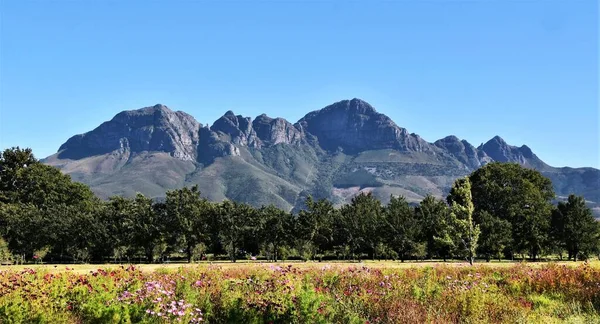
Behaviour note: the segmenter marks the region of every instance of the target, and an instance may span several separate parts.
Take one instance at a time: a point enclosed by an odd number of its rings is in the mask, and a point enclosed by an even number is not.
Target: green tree
[[[419,234],[419,225],[415,216],[414,209],[410,207],[404,196],[396,197],[392,196],[389,203],[385,208],[385,214],[384,225],[382,232],[388,245],[397,252],[402,262],[416,250],[418,242],[417,238]]]
[[[264,206],[258,210],[260,221],[260,234],[259,236],[261,240],[271,251],[274,261],[277,262],[278,258],[278,251],[281,246],[286,244],[293,234],[293,216],[290,214],[272,205],[268,206]]]
[[[480,220],[480,225],[481,233],[479,237],[478,248],[478,254],[483,255],[488,262],[494,257],[500,259],[501,253],[507,246],[511,246],[512,236],[511,223],[505,220],[493,216],[486,211],[481,211],[476,218]]]
[[[594,218],[591,209],[586,206],[585,201],[583,197],[570,194],[566,202],[559,202],[553,214],[553,224],[556,231],[555,237],[567,250],[570,258],[576,261],[580,255],[587,256],[597,252],[598,246],[600,239],[600,225]]]
[[[470,264],[473,264],[477,248],[477,242],[479,237],[480,231],[479,225],[474,224],[473,218],[474,206],[472,202],[471,189],[471,185],[468,177],[457,179],[454,183],[446,200],[450,204],[451,214],[451,223],[454,229],[455,235],[455,240],[458,241],[456,245],[460,252],[466,253]]]
[[[494,162],[481,167],[470,175],[472,197],[476,215],[482,215],[483,210],[495,217],[507,221],[511,224],[512,238],[510,245],[505,249],[508,254],[512,255],[516,252],[528,252],[535,259],[541,254],[548,243],[550,222],[552,206],[551,201],[555,196],[551,181],[536,170],[526,168],[514,163],[506,163]],[[481,224],[481,219],[475,219],[476,223]]]
[[[130,222],[129,230],[131,230],[131,242],[133,246],[143,251],[148,263],[154,262],[154,256],[155,248],[164,240],[164,228],[165,220],[154,205],[152,199],[146,197],[139,192],[133,200],[132,212]],[[194,223],[194,230],[198,230],[198,225]]]
[[[380,202],[370,192],[366,194],[364,193],[357,195],[352,199],[350,204],[343,206],[341,210],[342,215],[352,240],[352,246],[356,252],[368,251],[371,259],[375,259],[376,249],[377,245],[382,241],[381,231],[384,226],[384,209]]]
[[[428,257],[439,256],[446,260],[450,255],[454,248],[454,243],[448,208],[445,202],[437,199],[431,195],[427,195],[415,209],[415,214],[420,226],[420,232],[421,236],[420,240],[426,243]]]
[[[167,192],[165,202],[167,214],[172,227],[170,232],[173,243],[177,242],[184,247],[188,262],[192,262],[193,251],[194,247],[208,238],[208,232],[209,217],[211,213],[211,205],[206,199],[202,197],[197,185],[190,188],[185,187],[181,189],[173,190]]]
[[[256,219],[256,210],[249,205],[225,200],[218,207],[220,230],[219,232],[222,244],[229,256],[232,262],[236,262],[238,256],[242,251],[245,240],[249,232],[253,231],[254,219]]]
[[[333,224],[335,217],[336,211],[332,203],[325,199],[321,199],[315,202],[310,195],[305,202],[307,208],[299,212],[296,223],[296,230],[298,237],[301,241],[300,246],[305,246],[309,242],[317,249],[316,253],[321,253],[333,246]]]
[[[39,161],[35,157],[30,148],[22,149],[19,147],[13,147],[9,149],[6,149],[2,152],[0,152],[0,203],[18,202],[17,192],[19,191],[19,185],[17,182],[19,172],[23,169],[35,164],[39,164]]]

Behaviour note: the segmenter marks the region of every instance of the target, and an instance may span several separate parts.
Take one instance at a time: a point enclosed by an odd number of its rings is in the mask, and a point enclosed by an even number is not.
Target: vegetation
[[[0,271],[0,322],[17,323],[235,323],[486,323],[594,323],[600,321],[600,269],[585,263],[575,267],[553,264],[533,267],[522,264],[510,267],[480,266],[467,267],[440,265],[402,269],[373,266],[333,266],[326,264],[299,267],[279,264],[230,267],[216,266],[190,266],[172,270],[164,269],[148,272],[134,266],[98,269],[82,275],[68,268],[60,272],[38,271],[31,269]]]
[[[456,181],[445,201],[428,196],[416,207],[411,207],[403,197],[391,197],[389,205],[383,205],[371,193],[356,195],[349,204],[336,208],[331,201],[306,197],[304,209],[292,214],[271,205],[255,208],[245,203],[228,201],[212,202],[203,197],[198,187],[169,190],[164,201],[155,201],[140,194],[132,198],[113,197],[106,201],[99,200],[85,185],[73,181],[57,169],[38,162],[29,149],[11,148],[0,154],[0,261],[71,262],[102,262],[113,261],[162,262],[179,258],[191,262],[201,259],[225,258],[234,262],[241,258],[324,260],[330,259],[359,260],[364,258],[402,260],[432,258],[468,260],[471,264],[476,259],[528,257],[533,260],[552,254],[574,260],[588,259],[600,253],[600,229],[582,197],[570,196],[567,202],[553,206],[554,193],[550,181],[538,172],[511,163],[491,163]]]

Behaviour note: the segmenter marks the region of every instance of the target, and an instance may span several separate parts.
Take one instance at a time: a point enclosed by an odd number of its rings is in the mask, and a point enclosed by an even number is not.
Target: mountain
[[[198,183],[204,195],[213,200],[231,199],[259,205],[272,203],[287,210],[300,208],[305,197],[328,198],[338,204],[344,203],[360,192],[369,191],[386,203],[391,195],[404,195],[410,202],[418,202],[428,193],[441,197],[445,196],[454,180],[492,161],[515,162],[527,167],[537,169],[552,180],[558,196],[564,197],[571,193],[583,195],[600,212],[600,170],[589,168],[557,168],[547,165],[526,146],[511,146],[498,136],[477,147],[454,136],[448,136],[431,143],[399,126],[387,116],[378,112],[367,102],[356,99],[343,100],[309,113],[294,124],[282,118],[271,118],[264,114],[253,119],[228,111],[210,126],[201,124],[188,114],[160,105],[122,112],[89,132],[71,137],[55,153],[42,161],[57,167],[78,181],[88,184],[101,198],[118,195],[133,196],[137,191],[156,198],[163,197],[167,190]]]

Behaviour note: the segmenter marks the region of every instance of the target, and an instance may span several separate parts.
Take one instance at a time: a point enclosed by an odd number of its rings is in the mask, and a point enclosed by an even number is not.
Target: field
[[[526,264],[504,263],[478,264],[472,267],[462,263],[420,263],[369,262],[365,263],[236,263],[185,265],[126,265],[118,266],[70,265],[0,266],[0,323],[168,323],[172,322],[243,323],[554,323],[600,323],[600,262],[570,264],[546,263]]]

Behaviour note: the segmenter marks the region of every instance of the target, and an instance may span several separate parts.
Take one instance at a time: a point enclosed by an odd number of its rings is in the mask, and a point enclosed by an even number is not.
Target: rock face
[[[524,166],[541,169],[550,167],[542,161],[532,152],[530,148],[525,145],[519,147],[508,145],[500,136],[496,136],[478,148],[481,151],[490,157],[493,161],[504,162],[511,162],[518,163]]]
[[[452,135],[434,142],[434,145],[448,152],[455,158],[470,168],[476,169],[485,164],[493,161],[484,151],[478,151],[475,147],[465,140],[461,140]]]
[[[298,128],[283,118],[276,118],[274,119],[262,114],[255,119],[252,125],[258,137],[263,145],[274,145],[282,143],[287,144],[298,144],[305,141],[305,134]]]
[[[353,153],[367,150],[390,149],[421,151],[431,151],[431,145],[414,134],[408,134],[407,130],[399,127],[388,117],[379,113],[370,105],[364,101],[356,98],[351,100],[344,100],[308,114],[298,122],[302,129],[316,137],[320,146],[327,150],[336,150],[340,148],[347,152]]]
[[[183,112],[174,112],[164,105],[157,105],[136,110],[125,111],[118,114],[111,120],[104,123],[95,129],[87,133],[73,136],[59,148],[59,158],[77,159],[112,152],[116,150],[135,152],[149,151],[168,152],[175,158],[192,161],[196,159],[200,125],[193,117]]]

